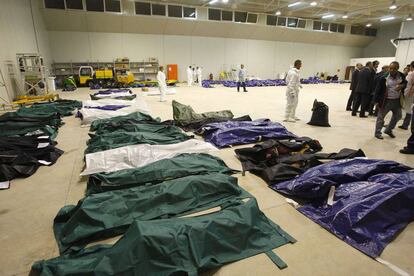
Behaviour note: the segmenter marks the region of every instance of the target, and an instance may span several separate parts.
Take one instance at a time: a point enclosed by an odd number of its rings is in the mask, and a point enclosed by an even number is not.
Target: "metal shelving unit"
[[[116,68],[123,67],[127,70],[130,70],[134,75],[136,81],[151,80],[155,80],[158,70],[159,64],[157,59],[151,58],[147,61],[133,62],[124,61],[102,62],[98,61],[92,62],[63,62],[59,63],[55,62],[52,64],[52,68],[54,75],[58,78],[62,78],[73,75],[74,76],[78,75],[78,73],[80,66],[92,66],[94,70],[99,69],[108,68],[112,69]]]

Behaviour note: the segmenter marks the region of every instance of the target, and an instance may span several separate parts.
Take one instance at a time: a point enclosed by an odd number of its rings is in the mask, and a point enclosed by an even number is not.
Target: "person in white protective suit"
[[[196,71],[197,77],[197,78],[199,86],[202,86],[202,71],[201,67],[197,67],[197,73]]]
[[[192,86],[193,82],[193,71],[191,66],[190,65],[187,69],[187,80],[188,86]]]
[[[287,75],[286,80],[287,87],[286,94],[287,101],[284,122],[294,122],[299,120],[295,115],[298,102],[299,89],[303,87],[300,83],[300,69],[302,65],[301,59],[294,62],[294,67],[290,69]]]
[[[166,102],[165,97],[167,90],[166,77],[165,75],[163,66],[160,66],[159,69],[157,76],[158,85],[160,92],[160,102]]]

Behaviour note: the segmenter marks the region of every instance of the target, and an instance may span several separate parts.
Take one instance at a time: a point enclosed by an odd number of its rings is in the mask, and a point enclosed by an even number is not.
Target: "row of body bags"
[[[69,100],[56,100],[58,101],[47,103],[36,103],[29,107],[22,107],[15,112],[8,112],[0,116],[0,189],[9,188],[12,179],[30,176],[35,173],[40,166],[49,166],[55,163],[59,157],[63,154],[63,151],[57,148],[54,140],[57,136],[58,128],[63,125],[62,116],[67,116],[72,115],[75,109],[81,106],[81,102]]]
[[[277,266],[283,269],[287,265],[271,250],[282,245],[296,242],[293,238],[266,217],[260,210],[255,199],[238,185],[237,178],[230,176],[238,171],[229,168],[220,158],[207,154],[218,150],[209,143],[197,140],[183,133],[177,127],[162,123],[146,114],[138,113],[93,121],[90,129],[95,132],[88,142],[84,175],[89,175],[86,196],[75,205],[64,206],[54,219],[54,232],[61,253],[59,257],[34,263],[33,269],[43,275],[79,275],[83,274],[118,275],[188,274],[192,275],[261,253],[266,253]],[[120,235],[124,235],[113,245],[103,244],[87,247],[89,243]],[[212,212],[194,217],[195,213],[217,207]]]
[[[249,148],[235,149],[236,154],[242,163],[243,170],[253,173],[265,180],[272,189],[301,203],[299,211],[349,244],[371,257],[377,258],[383,250],[407,224],[414,220],[414,173],[412,168],[394,161],[370,159],[364,158],[364,153],[360,150],[343,149],[337,153],[320,153],[322,147],[318,141],[305,137],[282,140],[270,140]]]
[[[232,112],[228,110],[200,113],[196,113],[192,107],[188,105],[184,105],[175,101],[172,102],[174,123],[186,130],[195,130],[195,133],[202,136],[208,142],[214,144],[217,148],[222,148],[235,145],[247,144],[269,139],[283,139],[296,137],[296,135],[288,131],[282,124],[265,119],[253,120],[247,115],[235,119]]]

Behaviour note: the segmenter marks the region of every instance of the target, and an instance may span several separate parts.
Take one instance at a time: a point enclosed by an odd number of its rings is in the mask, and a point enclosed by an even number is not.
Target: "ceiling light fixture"
[[[217,0],[211,0],[208,4],[210,5],[215,3],[219,1]]]
[[[325,19],[334,17],[334,14],[329,14],[322,16],[322,19]]]
[[[412,16],[410,13],[406,19],[408,21],[412,21],[413,19],[412,20]]]
[[[316,6],[318,4],[316,3],[318,2],[314,1],[309,4],[312,6]]]
[[[297,2],[295,2],[288,5],[289,8],[297,6],[303,3],[299,1]]]
[[[223,3],[228,3],[228,0],[222,0]]]
[[[279,11],[276,11],[275,15],[279,16],[280,14],[281,16],[281,11],[277,10]]]
[[[348,18],[348,14],[347,16],[346,14],[342,16],[343,19],[347,19]]]
[[[397,8],[396,1],[393,1],[389,8],[389,9],[393,10]]]
[[[393,16],[389,16],[391,17],[386,17],[379,20],[381,21],[388,21],[393,20],[396,18]]]
[[[371,27],[372,25],[373,24],[370,23],[366,24],[366,27]]]

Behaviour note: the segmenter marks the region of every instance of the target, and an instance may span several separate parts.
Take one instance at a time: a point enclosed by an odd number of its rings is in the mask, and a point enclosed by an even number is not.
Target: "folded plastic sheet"
[[[30,176],[36,172],[40,165],[53,165],[64,152],[54,146],[56,143],[51,141],[50,138],[28,137],[0,137],[0,182],[7,181],[17,178],[22,178]]]
[[[125,93],[121,94],[122,93],[118,94],[102,95],[96,95],[94,94],[90,95],[91,100],[109,99],[126,100],[134,100],[137,96],[134,94],[127,94]]]
[[[137,99],[131,100],[103,99],[101,100],[90,100],[83,103],[83,107],[101,107],[109,105],[124,105],[128,106],[117,110],[104,110],[89,108],[82,108],[79,112],[82,119],[82,124],[89,124],[96,120],[112,118],[113,117],[127,115],[134,112],[149,113],[149,109],[146,102],[140,97],[135,98]]]
[[[97,131],[105,129],[110,128],[112,129],[123,125],[123,124],[146,123],[159,123],[160,121],[157,117],[157,119],[152,118],[150,115],[139,112],[134,112],[126,115],[118,116],[106,119],[102,119],[93,121],[90,127],[90,131]]]
[[[326,198],[332,185],[333,186],[337,187],[342,184],[359,181],[365,181],[371,176],[382,173],[398,173],[407,171],[411,169],[410,167],[394,161],[359,158],[354,159],[342,160],[334,161],[311,168],[299,176],[292,180],[279,183],[272,186],[272,189],[287,195],[293,196],[297,196],[304,199],[315,199]]]
[[[180,143],[165,145],[153,145],[143,144],[127,146],[109,150],[87,154],[85,156],[86,168],[80,175],[86,175],[104,172],[112,172],[121,170],[141,167],[162,159],[171,158],[183,153],[206,153],[218,150],[209,143],[208,143],[194,139],[191,139]]]
[[[105,90],[101,90],[95,93],[95,95],[103,95],[120,94],[132,94],[132,90],[130,89],[107,89]]]
[[[230,198],[240,196],[242,191],[237,184],[237,178],[217,173],[202,175],[195,175],[167,181],[150,186],[144,186],[106,192],[88,196],[82,200],[75,206],[71,205],[63,207],[59,212],[54,221],[55,236],[62,252],[74,245],[85,245],[90,242],[100,239],[114,236],[124,233],[131,223],[135,220],[147,220],[172,217],[190,212],[194,212],[219,206]]]
[[[200,175],[210,173],[232,174],[238,172],[229,168],[220,158],[206,154],[182,154],[172,158],[159,160],[148,165],[138,168],[123,170],[111,173],[103,174],[105,173],[94,174],[89,177],[87,189],[87,194],[99,193],[105,191],[123,189],[139,186],[156,184],[165,181],[180,178],[192,175]]]
[[[306,205],[297,209],[302,213],[347,243],[371,257],[375,258],[379,256],[383,250],[407,224],[414,220],[414,172],[407,172],[396,174],[380,174],[369,177],[366,181],[346,183],[346,185],[340,185],[336,190],[334,196],[334,202],[332,206],[326,205],[326,200]]]
[[[191,106],[182,104],[174,100],[173,100],[172,104],[173,110],[173,116],[174,120],[178,126],[188,126],[192,124],[196,124],[201,125],[207,120],[211,122],[211,121],[216,119],[220,121],[225,120],[229,120],[234,117],[233,113],[229,110],[217,111],[214,112],[196,113]]]
[[[176,127],[172,127],[173,129],[166,128],[164,132],[158,132],[154,133],[150,132],[125,132],[119,131],[110,133],[100,134],[92,137],[87,143],[88,145],[85,151],[86,154],[96,152],[117,148],[126,146],[131,145],[140,144],[161,145],[172,144],[182,142],[191,139],[192,137],[185,134],[180,129]]]
[[[246,202],[238,201],[224,205],[222,210],[215,213],[189,218],[177,218],[143,221],[135,220],[120,240],[113,245],[98,245],[73,254],[66,254],[50,260],[36,262],[31,268],[42,276],[63,275],[190,275],[196,275],[200,272],[219,267],[232,262],[262,253],[272,254],[274,262],[282,268],[287,265],[270,251],[285,244],[295,242],[295,240],[265,216],[259,209],[257,203],[254,199],[250,199]]]
[[[83,106],[84,109],[94,109],[110,111],[116,111],[123,108],[128,107],[130,106],[128,105],[104,105],[100,106]]]
[[[203,136],[206,141],[211,143],[220,148],[233,145],[247,144],[256,142],[267,139],[281,139],[294,138],[297,136],[290,132],[280,123],[272,122],[268,119],[260,119],[252,121],[230,121],[217,123],[205,124],[202,128],[197,131],[197,133]]]

